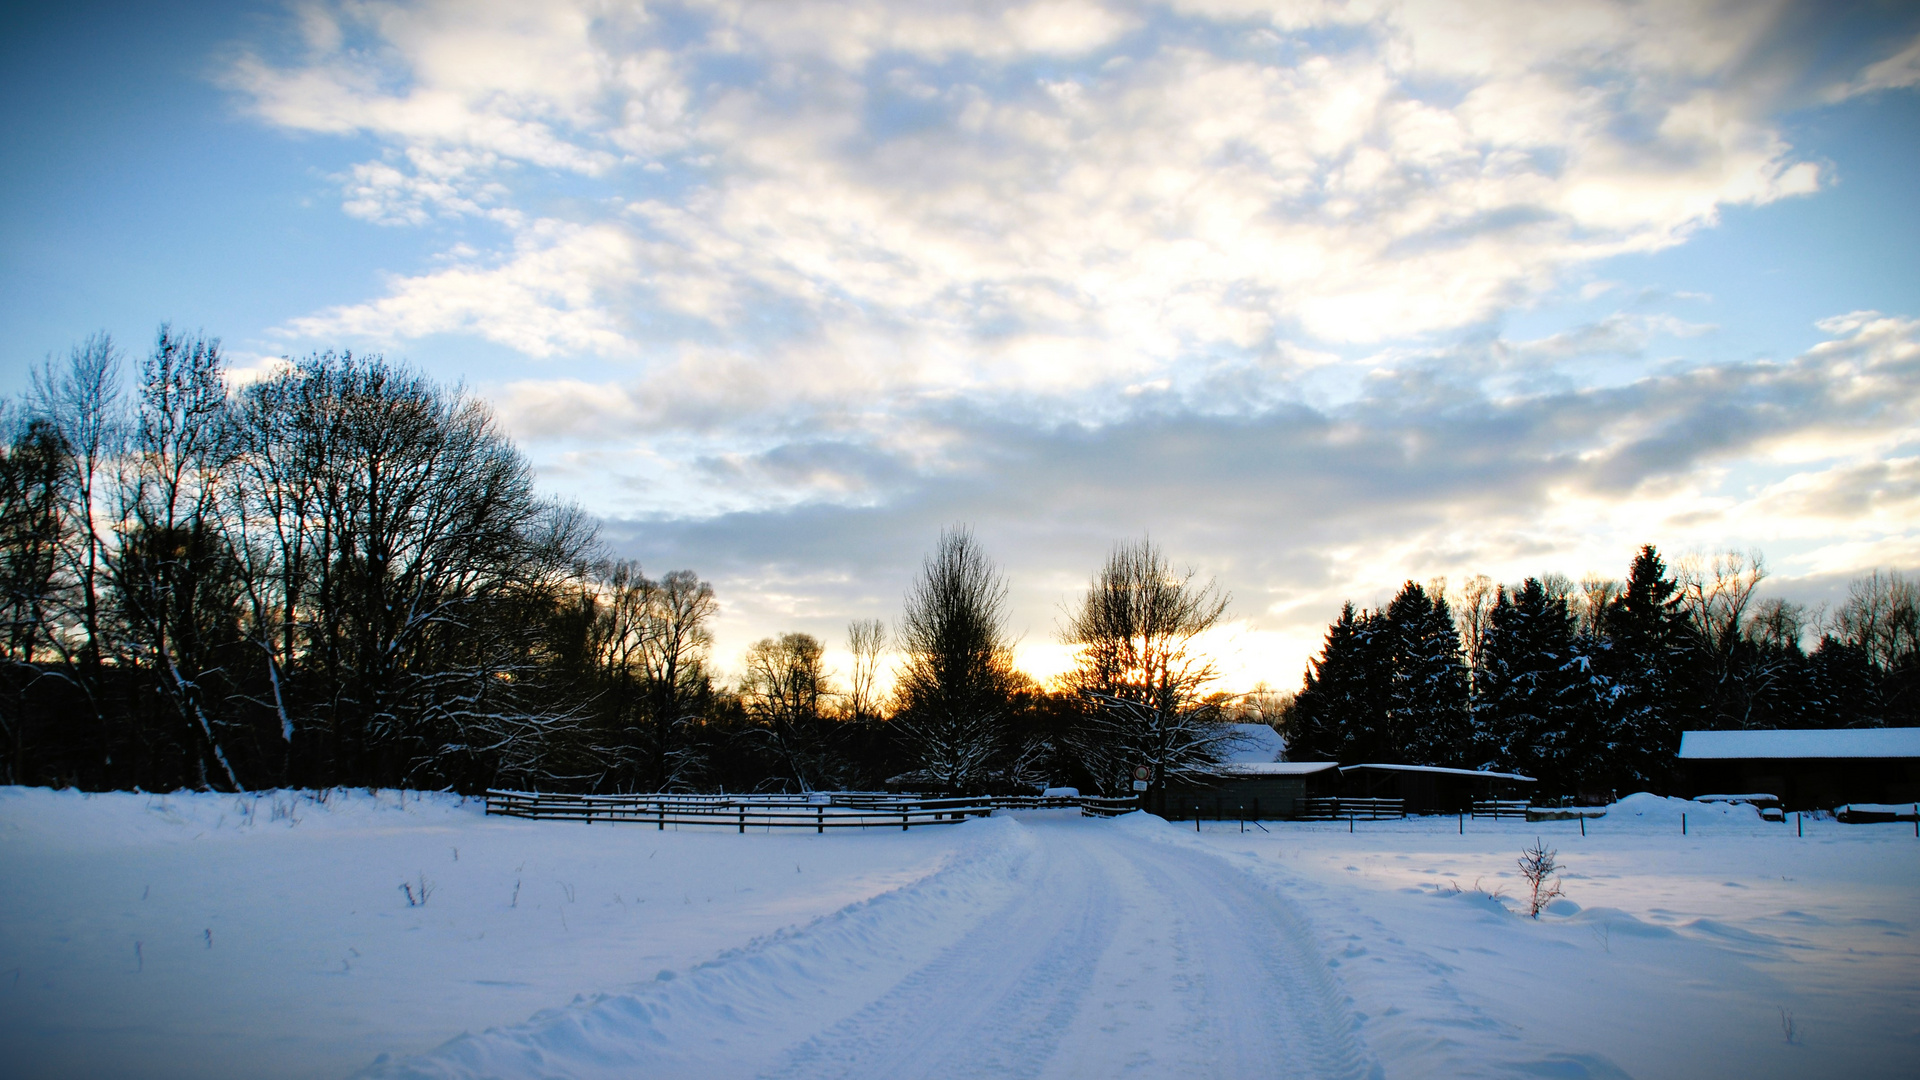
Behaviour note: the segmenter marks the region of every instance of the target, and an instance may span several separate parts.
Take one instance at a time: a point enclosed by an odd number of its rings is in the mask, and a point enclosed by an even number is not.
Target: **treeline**
[[[1477,577],[1451,603],[1444,590],[1408,582],[1381,611],[1342,608],[1286,717],[1293,757],[1496,769],[1534,776],[1545,791],[1567,795],[1670,789],[1682,730],[1905,726],[1920,723],[1920,590],[1899,574],[1879,572],[1853,581],[1847,600],[1830,614],[1754,594],[1766,571],[1758,554],[1687,561],[1672,571],[1651,544],[1639,550],[1624,581],[1547,576],[1504,587]]]
[[[1145,543],[1121,545],[1093,580],[1069,637],[1084,659],[1066,690],[1044,690],[1013,668],[1003,580],[966,530],[945,532],[912,587],[895,633],[869,620],[848,628],[855,669],[842,687],[823,666],[824,645],[808,634],[784,634],[753,644],[737,681],[720,679],[709,659],[717,596],[692,570],[650,578],[635,564],[606,558],[586,514],[537,495],[532,470],[480,401],[374,357],[324,353],[231,388],[218,341],[163,328],[128,389],[112,342],[98,337],[36,372],[31,392],[0,408],[0,781],[91,788],[410,786],[472,791],[504,785],[590,791],[872,788],[894,776],[921,790],[1027,789],[1050,780],[1130,791],[1132,769],[1146,764],[1159,782],[1204,768],[1218,750],[1225,697],[1206,694],[1215,673],[1190,643],[1220,618],[1225,601]],[[898,654],[896,689],[880,694],[882,653]]]

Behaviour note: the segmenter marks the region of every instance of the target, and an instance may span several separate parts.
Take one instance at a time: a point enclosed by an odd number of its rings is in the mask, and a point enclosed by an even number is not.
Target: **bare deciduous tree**
[[[1877,571],[1851,581],[1847,598],[1835,611],[1829,623],[1829,632],[1842,642],[1862,649],[1870,660],[1883,671],[1891,670],[1908,657],[1920,651],[1920,588],[1897,570]]]
[[[1484,574],[1477,574],[1467,579],[1461,588],[1453,611],[1459,626],[1464,654],[1471,670],[1478,670],[1480,663],[1480,652],[1497,596],[1497,588],[1492,578]]]
[[[73,631],[55,634],[50,641],[69,657],[103,727],[107,723],[98,695],[105,640],[102,624],[107,552],[111,549],[103,505],[110,464],[120,447],[126,429],[120,399],[120,357],[109,336],[99,333],[72,350],[65,365],[56,367],[51,358],[33,375],[33,409],[61,432],[68,451],[64,459],[68,474],[62,484],[70,542],[63,551],[62,572],[72,587],[61,621]]]
[[[957,527],[944,531],[907,596],[897,637],[902,658],[896,690],[898,705],[894,719],[913,759],[932,785],[947,791],[971,791],[983,785],[990,765],[1003,748],[1012,672],[1011,649],[1005,627],[1007,586],[968,529]]]
[[[1607,617],[1624,593],[1625,585],[1621,581],[1588,574],[1582,578],[1579,584],[1580,595],[1575,610],[1581,633],[1590,637],[1602,637],[1607,631]]]
[[[833,694],[823,665],[824,648],[816,638],[806,633],[789,633],[757,642],[747,650],[741,696],[749,716],[770,739],[802,792],[820,787],[825,779],[829,733],[822,707]]]
[[[848,626],[848,647],[852,660],[846,704],[849,719],[856,722],[872,721],[880,716],[880,703],[877,690],[881,656],[886,646],[886,630],[883,622],[876,619],[852,620]]]
[[[200,336],[179,335],[163,324],[154,348],[142,365],[141,388],[128,450],[119,463],[117,545],[109,564],[135,665],[151,673],[151,683],[183,734],[182,743],[199,787],[207,787],[209,758],[229,791],[244,789],[228,753],[218,637],[234,624],[237,585],[216,516],[223,472],[231,459],[226,390],[219,342]]]
[[[1145,765],[1153,774],[1151,795],[1171,779],[1207,773],[1219,758],[1229,734],[1220,721],[1218,708],[1202,696],[1219,675],[1213,659],[1200,649],[1198,639],[1222,620],[1229,600],[1212,582],[1197,582],[1194,570],[1175,571],[1158,548],[1145,540],[1117,545],[1069,617],[1062,637],[1080,651],[1067,683],[1089,703],[1088,721],[1074,734],[1073,745],[1083,764],[1107,790],[1125,790],[1131,769]]]

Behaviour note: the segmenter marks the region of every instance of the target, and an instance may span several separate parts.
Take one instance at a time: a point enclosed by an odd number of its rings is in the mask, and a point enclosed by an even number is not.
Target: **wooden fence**
[[[1477,800],[1472,803],[1470,816],[1474,818],[1490,817],[1497,820],[1503,818],[1528,819],[1529,801],[1524,800]]]
[[[1380,820],[1405,818],[1404,800],[1383,798],[1310,798],[1297,801],[1295,817],[1300,820],[1321,821],[1348,820]]]
[[[879,793],[841,792],[794,795],[721,796],[666,794],[585,795],[498,790],[487,791],[487,814],[526,818],[651,825],[662,831],[668,826],[732,827],[741,833],[753,829],[812,828],[821,834],[830,828],[901,828],[953,824],[1000,810],[1078,809],[1084,815],[1111,816],[1138,809],[1134,798],[1066,797],[985,797],[926,798]]]

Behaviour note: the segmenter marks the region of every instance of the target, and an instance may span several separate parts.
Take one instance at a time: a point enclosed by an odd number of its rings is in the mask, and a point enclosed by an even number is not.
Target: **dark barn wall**
[[[1846,803],[1896,803],[1920,801],[1920,759],[1906,758],[1800,759],[1756,758],[1696,760],[1685,762],[1689,795],[1766,793],[1777,796],[1788,810],[1830,809]]]
[[[1320,792],[1310,789],[1309,778],[1300,776],[1260,776],[1256,777],[1228,777],[1209,785],[1170,785],[1164,793],[1165,807],[1162,816],[1170,820],[1192,820],[1197,806],[1200,817],[1210,819],[1276,819],[1294,816],[1297,801]]]
[[[1531,795],[1533,785],[1484,777],[1359,767],[1344,772],[1343,795],[1355,798],[1387,798],[1403,800],[1408,814],[1448,814],[1471,811],[1473,801],[1486,799],[1525,798]]]

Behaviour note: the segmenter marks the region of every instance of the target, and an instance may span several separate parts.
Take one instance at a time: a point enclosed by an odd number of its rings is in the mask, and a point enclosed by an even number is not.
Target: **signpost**
[[[1133,771],[1132,789],[1136,792],[1143,793],[1148,790],[1149,785],[1152,775],[1152,769],[1148,766],[1143,765],[1136,767]]]

